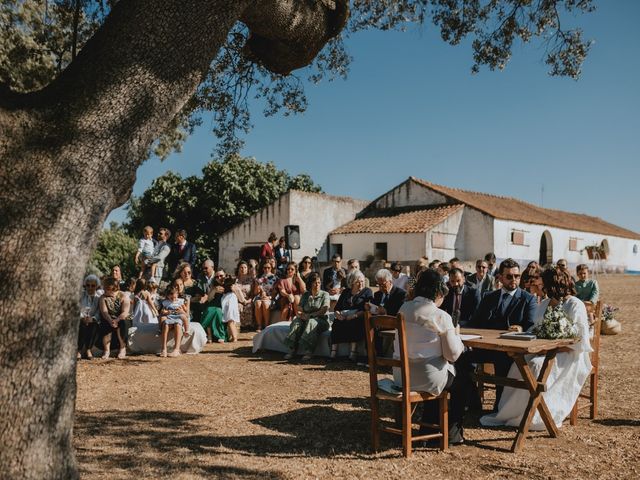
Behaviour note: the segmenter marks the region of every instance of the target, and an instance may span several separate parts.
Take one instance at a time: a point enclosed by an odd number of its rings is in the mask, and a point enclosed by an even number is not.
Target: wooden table
[[[479,335],[482,337],[477,339],[462,340],[465,345],[474,349],[490,350],[507,353],[515,362],[524,380],[500,377],[493,375],[478,375],[478,379],[486,383],[528,390],[530,394],[529,400],[524,413],[511,449],[512,453],[520,451],[536,411],[538,411],[551,437],[558,437],[558,430],[542,395],[546,390],[546,383],[554,362],[556,353],[569,350],[568,346],[576,342],[572,339],[554,340],[547,340],[539,339],[527,341],[521,340],[508,340],[500,338],[501,330],[479,329],[463,329],[459,332],[463,335]],[[525,359],[525,355],[533,355],[544,355],[545,359],[537,379],[534,375]]]

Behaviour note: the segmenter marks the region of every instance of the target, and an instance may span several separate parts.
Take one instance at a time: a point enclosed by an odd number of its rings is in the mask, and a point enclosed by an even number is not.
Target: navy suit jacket
[[[537,302],[535,296],[519,288],[517,288],[503,316],[499,311],[498,306],[502,293],[502,289],[497,290],[487,293],[482,299],[468,327],[473,328],[482,328],[502,330],[506,330],[513,325],[520,325],[525,331],[532,326],[537,307]]]
[[[179,245],[174,243],[171,247],[171,251],[169,257],[169,267],[172,274],[177,267],[179,263],[183,261],[189,263],[192,269],[196,268],[195,267],[196,261],[196,245],[190,242],[186,242],[185,247],[181,253],[180,250]]]
[[[462,294],[459,323],[462,327],[466,327],[473,316],[478,306],[479,301],[476,289],[465,284]],[[453,316],[453,304],[455,295],[453,289],[451,287],[440,308]]]
[[[388,315],[396,316],[400,308],[405,301],[406,297],[406,291],[400,288],[394,286],[390,291],[385,303],[384,307]],[[370,302],[375,305],[379,306],[382,299],[383,293],[380,289],[374,295],[374,299]]]

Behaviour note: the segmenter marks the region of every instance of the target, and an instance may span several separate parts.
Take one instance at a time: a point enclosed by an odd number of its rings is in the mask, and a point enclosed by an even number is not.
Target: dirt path
[[[550,439],[539,432],[526,442],[522,454],[507,453],[514,435],[511,429],[483,429],[474,421],[467,430],[468,443],[443,453],[432,449],[418,449],[410,460],[404,460],[397,439],[383,435],[383,451],[375,456],[370,451],[367,371],[344,363],[330,364],[320,361],[304,364],[283,362],[281,354],[251,355],[251,334],[245,334],[237,345],[208,345],[200,355],[163,360],[154,356],[132,357],[124,361],[80,361],[78,368],[77,418],[74,435],[82,477],[94,479],[155,478],[198,479],[202,478],[253,479],[359,478],[367,479],[436,477],[441,478],[640,478],[640,357],[640,276],[610,276],[599,278],[604,301],[620,307],[619,319],[623,324],[623,335],[602,338],[601,356],[600,415],[594,422],[582,417],[575,428],[565,424],[558,439]]]

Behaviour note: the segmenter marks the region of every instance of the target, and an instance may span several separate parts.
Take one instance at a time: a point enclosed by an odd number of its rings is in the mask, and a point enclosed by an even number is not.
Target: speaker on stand
[[[300,229],[299,225],[286,225],[284,228],[284,235],[285,239],[286,247],[289,251],[289,255],[290,261],[293,261],[292,254],[292,250],[300,249]]]

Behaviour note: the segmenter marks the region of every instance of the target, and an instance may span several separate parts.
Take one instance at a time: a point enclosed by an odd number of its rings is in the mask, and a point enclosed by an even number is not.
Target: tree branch
[[[287,74],[294,70],[309,65],[329,39],[339,34],[349,17],[349,0],[258,0],[245,11],[241,19],[249,28],[251,33],[246,46],[245,54],[260,62],[270,71],[280,74]]]

